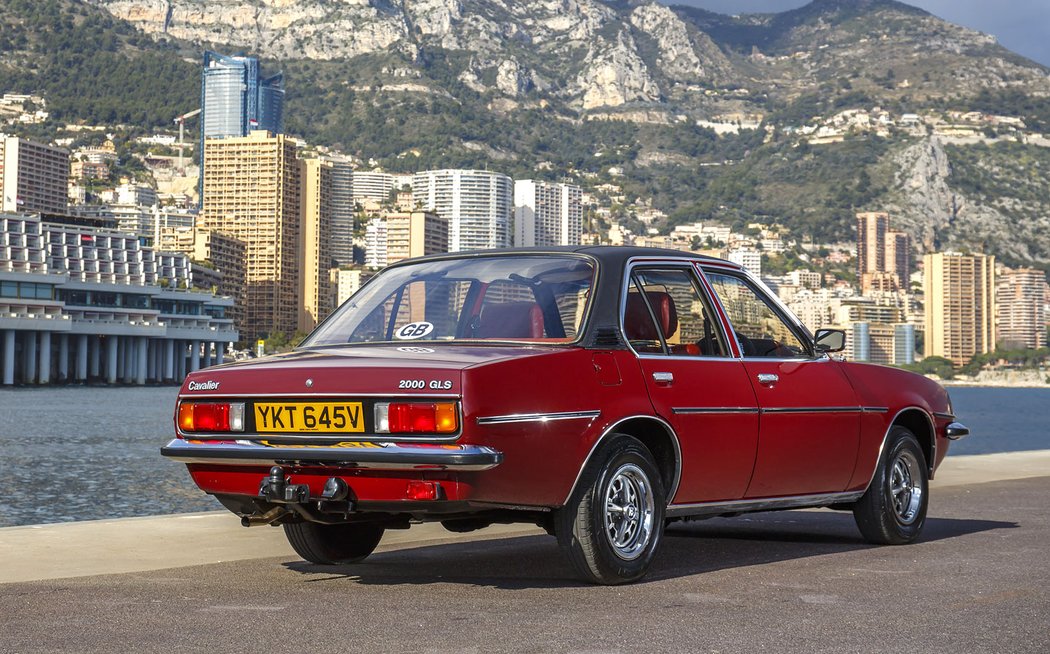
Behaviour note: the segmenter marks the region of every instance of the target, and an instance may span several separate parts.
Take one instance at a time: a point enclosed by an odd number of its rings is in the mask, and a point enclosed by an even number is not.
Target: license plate
[[[260,432],[306,433],[363,432],[365,428],[361,402],[326,402],[322,403],[254,403],[255,431]]]

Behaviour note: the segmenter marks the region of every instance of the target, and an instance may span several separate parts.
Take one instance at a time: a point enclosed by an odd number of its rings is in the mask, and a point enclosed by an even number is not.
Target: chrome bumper
[[[503,461],[503,454],[489,447],[473,445],[446,445],[375,443],[368,447],[315,447],[269,446],[247,441],[235,442],[188,441],[181,439],[174,439],[161,449],[161,455],[185,463],[236,465],[286,465],[339,467],[358,469],[484,471],[498,466]]]
[[[951,440],[959,440],[969,435],[970,431],[965,425],[957,422],[952,422],[945,427],[945,436]]]

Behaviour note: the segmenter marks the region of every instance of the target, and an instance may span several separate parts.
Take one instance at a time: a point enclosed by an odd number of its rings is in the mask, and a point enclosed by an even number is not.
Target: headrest
[[[541,307],[534,302],[521,301],[487,304],[483,307],[480,317],[480,324],[477,330],[477,338],[542,338],[544,334],[544,325]]]
[[[641,295],[637,293],[629,293],[627,299],[624,321],[625,334],[628,340],[641,340],[650,341],[659,340],[660,334],[656,330]],[[667,293],[663,291],[647,291],[646,296],[651,306],[658,322],[660,331],[664,339],[670,338],[678,329],[678,318],[673,298]]]

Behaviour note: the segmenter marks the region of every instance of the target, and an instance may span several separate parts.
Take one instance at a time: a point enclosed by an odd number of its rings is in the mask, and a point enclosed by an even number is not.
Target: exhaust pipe
[[[242,526],[247,527],[263,525],[270,525],[288,513],[284,508],[278,506],[272,508],[268,511],[262,514],[256,514],[249,516],[243,516],[241,519]]]

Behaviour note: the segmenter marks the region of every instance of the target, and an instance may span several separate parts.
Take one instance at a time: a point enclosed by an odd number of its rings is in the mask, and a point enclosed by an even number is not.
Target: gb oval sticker
[[[398,330],[395,335],[397,339],[406,340],[419,339],[431,333],[434,328],[434,324],[424,321],[408,323]]]

